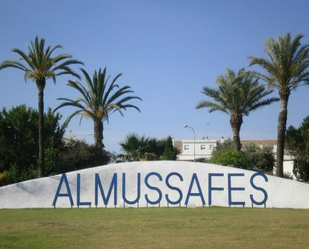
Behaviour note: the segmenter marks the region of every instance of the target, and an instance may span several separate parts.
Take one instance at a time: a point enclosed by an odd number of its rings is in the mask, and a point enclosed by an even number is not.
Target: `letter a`
[[[185,202],[185,205],[188,205],[189,199],[192,196],[199,196],[201,199],[203,206],[206,205],[203,195],[198,178],[196,173],[195,172],[192,176],[191,181],[187,195]],[[192,189],[194,184],[195,181],[198,191],[197,193],[192,193]]]
[[[72,207],[74,204],[71,192],[68,181],[66,174],[62,174],[58,187],[56,194],[54,198],[53,204],[52,204],[55,208],[57,203],[58,197],[69,197],[70,203]],[[63,182],[65,183],[66,188],[67,192],[65,193],[60,193]]]

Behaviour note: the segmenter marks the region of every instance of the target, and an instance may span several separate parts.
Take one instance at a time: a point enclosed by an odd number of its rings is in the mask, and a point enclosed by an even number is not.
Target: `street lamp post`
[[[194,138],[194,144],[193,142],[194,148],[194,162],[195,160],[195,131],[192,127],[188,125],[184,125],[184,128],[188,128],[192,129]]]

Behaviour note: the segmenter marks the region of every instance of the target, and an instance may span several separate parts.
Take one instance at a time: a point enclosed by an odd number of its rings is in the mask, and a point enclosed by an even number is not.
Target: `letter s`
[[[256,176],[262,176],[264,178],[265,182],[268,182],[268,179],[266,175],[262,173],[258,172],[254,174],[253,174],[250,179],[250,183],[253,189],[260,191],[264,194],[264,199],[260,202],[259,202],[254,199],[252,194],[251,193],[250,198],[253,204],[258,205],[264,205],[268,199],[268,195],[266,190],[262,188],[255,185],[253,181]]]

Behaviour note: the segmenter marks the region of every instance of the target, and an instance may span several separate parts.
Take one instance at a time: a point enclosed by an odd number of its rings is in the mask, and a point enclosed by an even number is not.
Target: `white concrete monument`
[[[97,207],[121,208],[126,207],[165,207],[170,206],[193,207],[212,206],[286,208],[309,208],[309,185],[294,181],[275,177],[256,172],[211,164],[173,161],[157,161],[153,162],[143,162],[123,163],[97,167],[71,172],[64,174],[27,181],[0,188],[0,209],[27,208],[48,208]]]

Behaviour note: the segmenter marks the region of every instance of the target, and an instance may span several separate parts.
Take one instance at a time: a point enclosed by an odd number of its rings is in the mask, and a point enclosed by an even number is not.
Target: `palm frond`
[[[119,91],[118,91],[114,94],[112,95],[114,96],[110,97],[110,93],[116,88],[120,88],[119,87],[116,83],[116,78],[118,79],[121,75],[122,74],[118,74],[114,80],[112,81],[107,90],[103,98],[102,103],[107,104],[111,103],[113,100],[119,96],[119,94],[121,95]]]
[[[141,100],[141,98],[133,95],[127,95],[133,92],[129,86],[120,87],[116,82],[122,74],[119,74],[114,78],[110,84],[108,83],[109,77],[106,77],[106,68],[94,72],[92,80],[86,70],[80,69],[85,78],[86,86],[84,86],[81,82],[75,81],[70,81],[66,84],[78,91],[82,95],[78,98],[74,100],[66,98],[60,98],[60,100],[65,101],[59,105],[55,110],[67,106],[71,106],[79,109],[72,115],[82,114],[81,120],[85,115],[90,117],[94,120],[103,122],[105,121],[109,122],[109,117],[116,112],[123,116],[123,112],[129,108],[133,108],[140,112],[140,110],[137,106],[130,103],[129,102],[133,100]]]
[[[0,70],[5,69],[3,68],[8,68],[10,67],[19,69],[23,71],[27,71],[28,69],[22,64],[21,63],[14,60],[7,60],[3,61],[0,65]]]
[[[220,104],[209,101],[201,101],[197,104],[196,108],[198,109],[203,108],[209,108],[209,111],[210,113],[214,111],[221,111],[225,113],[229,113],[229,111],[227,109],[220,105]]]
[[[237,74],[228,68],[225,75],[220,75],[216,80],[219,86],[218,89],[204,87],[202,93],[212,100],[208,100],[200,101],[196,107],[197,109],[204,108],[208,108],[209,112],[218,111],[224,112],[230,115],[241,117],[248,114],[252,111],[262,106],[268,105],[278,100],[277,98],[263,99],[274,91],[267,89],[263,85],[259,84],[256,73],[251,71],[246,71],[243,69],[239,70]]]
[[[272,97],[273,98],[269,98],[255,103],[256,104],[251,105],[249,110],[247,112],[246,110],[246,115],[249,115],[249,111],[252,111],[258,109],[260,107],[269,105],[275,102],[281,101],[280,100],[280,98]]]
[[[81,77],[68,67],[75,64],[84,64],[77,60],[71,59],[72,56],[68,54],[61,54],[53,58],[52,53],[57,49],[62,47],[59,44],[54,47],[48,46],[45,50],[45,39],[43,38],[35,37],[34,41],[30,41],[30,45],[26,45],[28,52],[26,53],[19,49],[13,49],[12,51],[20,56],[21,63],[13,60],[8,60],[3,62],[0,67],[0,70],[4,68],[11,67],[16,68],[22,70],[26,72],[24,76],[25,79],[31,79],[36,82],[44,80],[51,78],[55,84],[57,76],[67,74],[80,78]]]
[[[45,60],[49,59],[50,58],[52,53],[57,49],[62,48],[62,46],[61,45],[57,45],[52,48],[48,47],[48,49],[46,51],[45,56]]]
[[[69,122],[70,124],[71,119],[77,115],[82,115],[83,111],[82,110],[78,110],[74,112],[66,119],[66,121],[64,123],[65,126],[68,126]]]
[[[28,56],[21,50],[17,49],[14,49],[11,51],[16,53],[20,56],[20,60],[22,60],[26,61],[26,62],[30,67],[33,70],[35,70],[35,68],[32,62]]]
[[[88,91],[87,91],[89,95],[92,95],[94,91],[94,90],[93,86],[92,81],[88,73],[83,69],[81,69],[82,73],[83,73],[88,87]]]
[[[58,55],[52,59],[56,62],[54,63],[58,63],[60,61],[67,59],[71,59],[72,57],[72,55],[68,54],[60,54]]]
[[[56,76],[65,75],[72,75],[78,79],[80,80],[81,79],[80,75],[75,72],[72,70],[68,68],[66,70],[55,74]]]
[[[274,41],[271,37],[265,41],[265,47],[264,51],[268,54],[270,60],[258,57],[249,57],[250,65],[258,65],[264,69],[267,74],[260,74],[260,78],[267,81],[270,86],[275,86],[279,91],[284,92],[289,95],[290,91],[295,89],[299,87],[304,79],[305,80],[307,76],[309,65],[309,44],[301,46],[301,39],[304,37],[301,34],[297,35],[293,38],[289,32],[285,36],[279,37]]]

